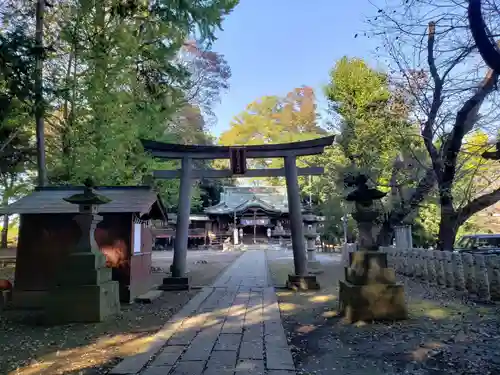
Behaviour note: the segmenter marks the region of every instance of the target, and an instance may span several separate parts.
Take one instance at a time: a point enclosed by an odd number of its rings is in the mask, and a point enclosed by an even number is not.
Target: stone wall
[[[387,253],[389,265],[399,274],[444,288],[453,289],[467,294],[482,301],[500,301],[500,255],[489,255],[420,249],[401,249],[394,247],[383,247],[379,249]],[[346,258],[349,251],[354,251],[352,247],[345,247]],[[343,253],[342,262],[346,261]]]

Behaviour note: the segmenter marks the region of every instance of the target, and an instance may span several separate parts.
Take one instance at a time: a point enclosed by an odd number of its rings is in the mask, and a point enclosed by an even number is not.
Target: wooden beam
[[[267,150],[246,150],[246,159],[273,158],[279,158],[289,156],[303,156],[323,154],[324,150],[323,146],[312,147],[312,148],[303,149]],[[193,159],[204,159],[208,160],[223,159],[230,159],[229,151],[221,150],[215,150],[212,152],[194,152],[153,150],[149,152],[153,157],[161,159],[181,159],[186,156]]]
[[[285,176],[285,168],[277,168],[275,169],[251,169],[246,171],[245,175],[233,175],[231,170],[216,170],[212,169],[192,170],[191,178],[195,179],[206,178],[225,178],[238,177],[245,178],[268,177],[280,177]],[[176,179],[181,177],[181,170],[157,170],[153,172],[153,177],[157,179]],[[324,167],[307,167],[305,168],[297,168],[297,172],[299,176],[312,175],[320,175],[324,173]]]
[[[228,159],[230,156],[230,151],[232,147],[244,147],[246,158],[276,158],[288,156],[300,156],[320,154],[323,152],[324,148],[333,144],[335,135],[310,140],[280,144],[269,144],[257,145],[235,146],[197,145],[190,145],[174,144],[141,139],[144,150],[150,153],[157,158],[176,159],[187,157],[194,159]]]

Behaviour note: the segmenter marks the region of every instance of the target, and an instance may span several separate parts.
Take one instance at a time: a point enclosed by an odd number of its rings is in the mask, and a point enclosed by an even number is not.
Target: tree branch
[[[429,68],[434,84],[433,96],[432,101],[427,119],[422,130],[422,136],[427,150],[431,158],[433,169],[437,176],[439,176],[441,172],[441,165],[438,152],[433,142],[433,130],[439,109],[441,107],[442,103],[443,80],[439,76],[435,61],[434,51],[435,41],[435,22],[430,22],[428,26],[427,57]]]
[[[391,224],[391,226],[398,225],[414,210],[418,208],[422,202],[435,185],[436,179],[435,174],[432,168],[429,168],[424,176],[420,180],[418,184],[413,193],[409,199],[403,202],[404,204],[397,208],[392,211],[389,215],[388,220]]]
[[[476,198],[471,201],[464,207],[460,210],[459,215],[459,221],[461,225],[466,221],[473,215],[478,212],[500,201],[500,188],[497,189],[489,193]]]
[[[482,83],[474,95],[468,99],[457,113],[456,119],[453,129],[443,144],[442,152],[444,159],[444,167],[441,177],[439,181],[440,185],[440,189],[450,189],[455,178],[457,161],[458,154],[461,148],[464,136],[472,129],[477,120],[478,116],[479,110],[485,99],[495,88],[496,83],[498,79],[498,74],[494,72],[490,69],[487,73]]]
[[[398,195],[400,200],[404,199],[400,193],[400,189],[397,185],[397,180],[398,174],[403,165],[403,160],[402,162],[401,158],[399,154],[395,157],[393,164],[389,186],[391,187],[390,196],[394,199],[398,199]]]
[[[482,15],[481,6],[481,0],[469,0],[468,13],[468,19],[471,32],[480,54],[487,65],[498,73],[500,73],[500,53],[494,44],[490,42],[490,38],[488,34],[491,34],[487,28]]]

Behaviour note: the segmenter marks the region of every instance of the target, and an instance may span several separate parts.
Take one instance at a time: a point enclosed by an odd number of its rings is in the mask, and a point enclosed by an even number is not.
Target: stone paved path
[[[196,296],[158,332],[152,341],[149,351],[125,359],[109,373],[115,375],[295,375],[296,371],[284,331],[274,288],[269,285],[265,251],[249,250],[237,259],[219,278],[211,288],[205,288]]]

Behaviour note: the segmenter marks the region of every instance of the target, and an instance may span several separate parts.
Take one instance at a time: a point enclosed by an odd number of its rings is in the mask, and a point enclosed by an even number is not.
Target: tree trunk
[[[101,129],[105,126],[108,120],[104,106],[106,94],[108,90],[107,86],[108,54],[108,45],[106,35],[106,0],[100,0],[95,2],[94,30],[96,37],[93,44],[91,53],[93,62],[93,76],[91,80],[91,84],[94,91],[95,96],[90,104],[93,112],[94,119],[93,137],[97,148],[101,147],[102,139]]]
[[[8,247],[8,233],[9,221],[9,217],[8,215],[4,215],[3,218],[3,225],[1,233],[1,238],[0,247],[4,249]]]
[[[377,236],[377,240],[376,241],[378,246],[382,246],[385,247],[392,245],[392,241],[394,237],[394,228],[390,221],[386,220],[382,223],[382,226]]]
[[[437,249],[442,250],[450,251],[454,249],[453,248],[457,232],[459,227],[458,218],[453,208],[451,207],[441,207],[441,213],[439,231]]]
[[[63,161],[64,160],[71,157],[70,131],[71,125],[72,125],[70,117],[74,111],[74,102],[71,102],[71,115],[70,114],[70,99],[66,98],[63,105],[63,109],[64,123],[61,130],[61,145]],[[69,56],[67,67],[66,69],[65,84],[66,89],[70,88],[70,83],[72,75],[73,55],[74,55],[73,50]]]
[[[45,155],[45,133],[44,117],[43,88],[43,57],[44,53],[43,46],[43,23],[45,8],[45,0],[38,0],[36,4],[36,33],[35,37],[36,51],[35,82],[35,113],[36,131],[37,153],[37,161],[38,183],[39,186],[45,186],[47,183],[47,179]]]

